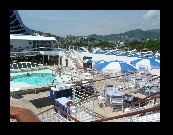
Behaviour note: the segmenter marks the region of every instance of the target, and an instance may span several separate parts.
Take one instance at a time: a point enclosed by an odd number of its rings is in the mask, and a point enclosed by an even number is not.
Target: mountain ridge
[[[101,35],[93,34],[86,36],[74,36],[70,35],[70,36],[75,37],[83,37],[94,38],[98,40],[106,40],[110,41],[119,40],[127,40],[131,39],[140,40],[155,39],[160,39],[160,29],[154,29],[143,31],[145,30],[138,29],[134,29],[136,30],[131,30],[123,33],[115,34],[103,35],[105,36]],[[38,33],[39,35],[48,36],[52,36],[58,39],[63,37],[61,37],[53,34],[47,33],[45,33],[41,31],[31,30],[35,33]]]
[[[137,30],[131,30],[123,33],[115,34],[103,35],[105,36],[93,34],[88,36],[88,37],[93,38],[105,40],[118,40],[132,38],[136,38],[145,40],[148,39],[160,39],[160,29],[156,29],[146,30],[146,31],[139,29],[135,29]]]

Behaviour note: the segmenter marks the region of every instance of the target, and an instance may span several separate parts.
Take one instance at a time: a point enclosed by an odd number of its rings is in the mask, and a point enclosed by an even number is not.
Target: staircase
[[[70,58],[70,59],[75,65],[77,69],[82,69],[83,67],[83,62],[79,56],[79,55],[72,52],[68,52],[66,56],[69,58]]]

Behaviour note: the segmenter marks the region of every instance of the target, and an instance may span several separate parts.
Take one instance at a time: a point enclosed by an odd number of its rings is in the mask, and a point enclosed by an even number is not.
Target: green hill
[[[139,40],[143,39],[141,40],[152,39],[160,39],[160,29],[156,29],[144,31],[140,29],[135,29],[137,30],[131,30],[124,33],[116,34],[105,35],[105,36],[93,34],[88,36],[90,38],[95,38],[101,40],[107,40],[111,41],[116,40],[135,39]]]
[[[123,41],[138,40],[142,41],[140,40],[155,39],[160,39],[160,29],[155,29],[144,31],[140,29],[135,29],[137,30],[131,30],[124,33],[116,34],[105,35],[105,36],[93,34],[88,36],[85,36],[91,39],[103,40],[112,41],[120,40]],[[48,33],[45,33],[41,31],[32,30],[33,32],[38,34],[41,35],[46,36],[50,36],[54,37],[59,40],[63,39],[63,37],[62,37]],[[71,36],[74,38],[75,38],[75,36]]]

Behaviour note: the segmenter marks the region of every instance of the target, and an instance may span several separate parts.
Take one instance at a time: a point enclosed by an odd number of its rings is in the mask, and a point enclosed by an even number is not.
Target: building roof
[[[23,40],[40,40],[44,41],[45,40],[52,41],[56,41],[55,37],[49,37],[39,36],[25,35],[11,35],[10,33],[10,39],[14,39]]]
[[[30,35],[34,35],[32,36],[36,35],[32,32],[33,31],[24,25],[22,20],[18,12],[18,10],[10,10],[10,34],[17,34]]]

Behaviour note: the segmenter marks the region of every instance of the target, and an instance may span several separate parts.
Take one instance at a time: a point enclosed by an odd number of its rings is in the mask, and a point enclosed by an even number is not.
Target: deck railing
[[[154,107],[142,110],[129,113],[116,116],[111,117],[98,120],[92,121],[90,122],[103,122],[112,120],[117,119],[123,118],[126,117],[133,116],[139,114],[137,115],[142,114],[148,112],[157,111],[155,110],[160,110],[160,106],[155,106],[157,107]]]
[[[161,97],[157,95],[161,93],[159,92],[161,91],[157,92],[153,94],[151,94],[151,95],[144,98],[131,104],[126,105],[124,108],[125,108],[136,105],[137,104],[141,105],[139,104],[142,103],[155,99],[159,98]]]
[[[69,121],[76,122],[80,122],[80,121],[67,113],[62,110],[58,107],[54,106],[55,107],[52,107],[36,115],[44,122],[71,122]],[[59,113],[61,113],[67,117],[68,118],[61,117],[63,116]],[[58,112],[58,113],[55,111],[56,109]]]
[[[14,118],[18,121],[16,122],[41,122],[41,120],[30,110],[25,108],[15,107],[11,107],[10,105],[10,118]]]

